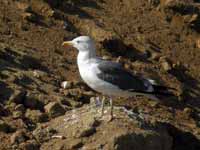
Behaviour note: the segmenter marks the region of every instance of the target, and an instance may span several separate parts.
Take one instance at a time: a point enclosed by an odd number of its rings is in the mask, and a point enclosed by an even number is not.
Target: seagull
[[[80,75],[83,81],[91,88],[97,92],[101,93],[103,96],[102,101],[101,112],[101,116],[103,116],[104,110],[105,96],[109,97],[110,103],[110,120],[114,119],[113,118],[113,97],[122,97],[126,98],[133,97],[140,95],[145,96],[152,99],[158,99],[155,95],[172,95],[168,92],[169,88],[168,87],[156,85],[154,80],[135,75],[125,69],[122,64],[102,59],[96,55],[96,51],[95,44],[92,38],[88,36],[80,36],[70,41],[64,41],[62,45],[63,47],[67,47],[72,46],[78,50],[77,63]]]

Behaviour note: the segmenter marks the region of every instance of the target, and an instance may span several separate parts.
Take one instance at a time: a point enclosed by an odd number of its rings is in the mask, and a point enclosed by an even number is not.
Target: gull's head
[[[89,36],[80,36],[76,38],[71,41],[67,41],[63,42],[62,46],[66,47],[71,46],[77,49],[78,49],[79,52],[88,51],[95,51],[95,47],[94,42]]]

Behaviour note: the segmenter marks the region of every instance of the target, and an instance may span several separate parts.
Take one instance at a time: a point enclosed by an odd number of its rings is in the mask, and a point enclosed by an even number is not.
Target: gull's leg
[[[104,109],[105,101],[105,97],[104,95],[102,99],[101,112],[101,117],[103,117],[104,113]]]
[[[112,121],[113,117],[113,100],[114,99],[110,98],[110,116],[109,121]]]

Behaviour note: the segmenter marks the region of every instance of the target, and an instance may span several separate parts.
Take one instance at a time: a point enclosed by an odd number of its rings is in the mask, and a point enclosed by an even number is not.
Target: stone
[[[102,58],[102,59],[107,60],[111,60],[112,58],[110,56],[106,55],[105,54]]]
[[[19,118],[23,118],[24,117],[24,113],[21,111],[14,111],[12,114],[13,118],[15,119]]]
[[[154,60],[158,61],[160,59],[161,55],[159,53],[153,52],[151,54],[151,59]]]
[[[52,139],[51,138],[56,132],[56,130],[52,128],[46,127],[48,128],[43,128],[42,126],[38,126],[33,132],[33,134],[37,141],[41,143],[50,140],[48,139]]]
[[[60,103],[56,102],[50,102],[49,104],[45,105],[44,109],[45,107],[45,112],[47,112],[48,113],[50,117],[55,118],[53,117],[57,117],[61,115],[64,115],[66,110],[64,108]]]
[[[69,149],[78,149],[83,146],[83,141],[82,143],[81,139],[74,139],[71,143],[70,141]]]
[[[24,105],[29,108],[34,109],[43,109],[43,105],[44,105],[40,99],[40,95],[37,94],[39,93],[29,93],[31,92],[27,93],[26,97],[24,101]]]
[[[8,114],[8,112],[6,108],[4,108],[4,105],[0,103],[0,116],[4,116]]]
[[[171,70],[172,70],[172,65],[166,57],[160,57],[159,61],[163,70],[167,72]]]
[[[9,102],[13,102],[18,104],[23,103],[24,100],[26,95],[26,91],[22,90],[15,90],[11,97],[9,98]]]
[[[36,123],[41,122],[39,123],[44,122],[48,121],[48,115],[45,113],[43,113],[39,110],[33,110],[27,109],[26,114],[25,112],[25,117],[30,119],[32,121]]]
[[[89,137],[90,136],[96,132],[96,128],[91,126],[87,126],[89,127],[84,128],[81,132],[79,136],[80,137]]]
[[[15,110],[18,111],[24,112],[25,110],[25,108],[23,104],[19,104],[15,106]]]
[[[196,47],[199,48],[200,48],[200,39],[199,37],[196,41]]]
[[[13,134],[10,138],[11,142],[11,144],[19,144],[26,141],[27,139],[27,137],[24,130],[19,130],[14,133]]]
[[[5,132],[5,133],[9,132],[10,128],[10,126],[2,120],[0,120],[0,132]]]
[[[160,0],[148,0],[148,3],[153,6],[156,7],[160,4]]]
[[[190,118],[192,116],[193,112],[193,110],[191,108],[187,107],[185,108],[184,108],[183,112],[189,116]]]
[[[34,140],[29,140],[25,142],[24,142],[19,145],[19,149],[20,148],[24,150],[39,150],[40,148],[39,149],[39,144]]]
[[[184,22],[189,23],[191,23],[197,21],[198,17],[198,14],[194,14],[192,15],[185,15],[184,18]]]
[[[38,16],[34,13],[32,13],[26,12],[22,14],[23,19],[31,22],[37,22],[38,20]]]
[[[33,76],[37,78],[40,78],[47,75],[47,73],[43,71],[39,70],[34,70],[33,72]]]
[[[69,89],[73,87],[73,83],[69,81],[65,81],[61,82],[61,87],[64,89]]]
[[[111,146],[111,149],[120,150],[125,150],[123,149],[130,150],[167,150],[171,150],[172,148],[172,141],[173,143],[172,137],[169,136],[168,133],[164,132],[159,133],[155,131],[148,130],[140,133],[128,133],[119,134],[114,138],[113,142],[113,146]]]

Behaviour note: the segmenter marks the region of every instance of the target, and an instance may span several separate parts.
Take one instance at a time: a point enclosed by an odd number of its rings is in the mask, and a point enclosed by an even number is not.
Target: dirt
[[[198,0],[81,0],[0,0],[0,145],[0,149],[58,149],[62,150],[67,149],[141,149],[182,150],[191,149],[196,150],[200,149],[200,66],[200,4]],[[159,102],[142,97],[125,99],[119,98],[114,101],[115,107],[123,106],[137,114],[143,116],[138,126],[136,117],[132,119],[128,117],[116,118],[112,121],[100,120],[97,126],[89,126],[84,130],[79,124],[91,124],[91,118],[96,118],[96,114],[81,116],[74,126],[67,128],[59,128],[55,126],[63,123],[63,119],[69,115],[73,116],[74,112],[89,111],[91,97],[102,96],[86,86],[80,78],[76,62],[77,51],[72,48],[66,49],[61,46],[63,41],[71,39],[80,35],[89,35],[95,40],[98,55],[111,60],[122,62],[127,69],[134,73],[155,79],[158,83],[170,87],[175,88],[174,97],[162,97]],[[70,82],[70,86],[65,89],[61,86],[63,81]],[[121,113],[116,109],[115,115]],[[65,125],[71,124],[69,120]],[[40,136],[45,138],[41,140]]]

